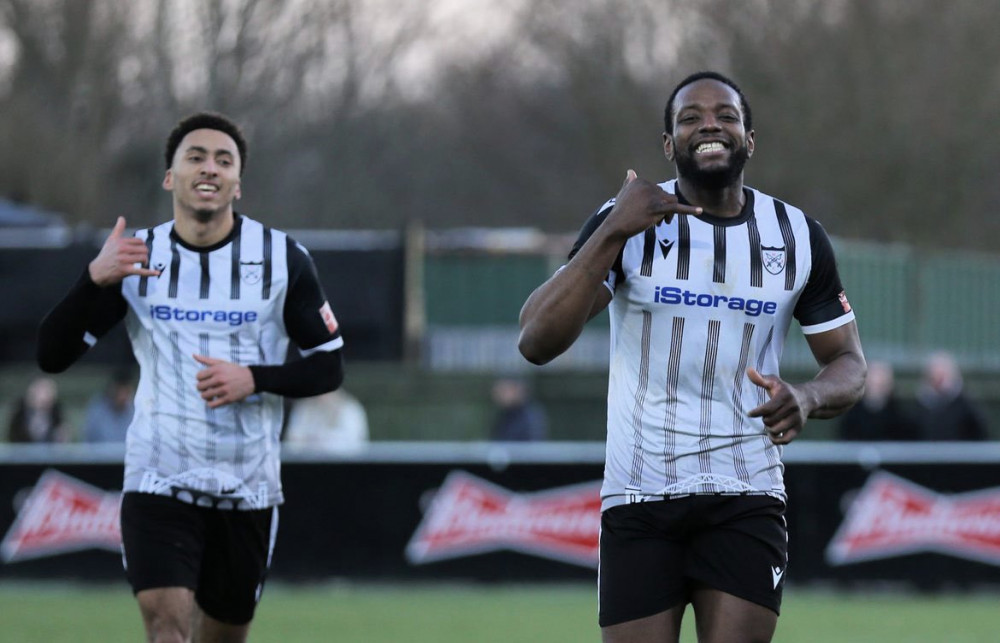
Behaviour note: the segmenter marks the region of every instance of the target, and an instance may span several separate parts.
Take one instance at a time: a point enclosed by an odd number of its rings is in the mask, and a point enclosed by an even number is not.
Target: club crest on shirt
[[[778,275],[784,270],[786,262],[786,251],[785,247],[773,247],[761,246],[763,267],[771,274]]]
[[[251,262],[240,261],[240,273],[242,281],[249,285],[254,285],[260,282],[263,270],[263,261]]]

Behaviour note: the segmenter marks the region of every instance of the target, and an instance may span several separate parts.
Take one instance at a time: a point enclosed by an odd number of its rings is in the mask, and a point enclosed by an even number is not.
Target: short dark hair
[[[217,130],[231,137],[237,145],[240,158],[240,175],[244,172],[248,155],[247,142],[239,126],[222,114],[211,112],[200,112],[187,117],[180,121],[170,133],[167,140],[165,152],[165,163],[168,170],[172,167],[173,158],[179,146],[186,135],[194,130],[203,129]]]
[[[720,73],[713,71],[702,71],[691,74],[681,81],[673,90],[666,104],[664,116],[665,131],[669,134],[673,134],[673,106],[676,96],[681,89],[699,80],[707,79],[719,81],[733,89],[739,95],[743,117],[743,123],[746,130],[752,130],[752,115],[750,107],[743,92],[734,81]]]

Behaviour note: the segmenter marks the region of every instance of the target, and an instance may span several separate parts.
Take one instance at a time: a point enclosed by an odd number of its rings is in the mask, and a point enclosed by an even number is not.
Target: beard
[[[746,143],[733,150],[729,163],[724,166],[706,170],[699,167],[692,154],[688,152],[678,153],[675,160],[678,174],[693,184],[703,189],[712,190],[719,190],[730,186],[740,177],[749,158],[749,153]]]
[[[193,209],[194,218],[201,223],[209,223],[219,210],[214,209],[200,208]]]

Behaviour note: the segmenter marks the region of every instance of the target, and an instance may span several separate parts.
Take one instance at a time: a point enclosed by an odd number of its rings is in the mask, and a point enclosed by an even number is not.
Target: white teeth
[[[216,192],[219,190],[216,186],[205,184],[201,184],[195,187],[197,191],[206,192]]]
[[[722,151],[726,148],[722,143],[716,142],[711,142],[707,143],[704,143],[696,147],[696,153],[709,153]]]

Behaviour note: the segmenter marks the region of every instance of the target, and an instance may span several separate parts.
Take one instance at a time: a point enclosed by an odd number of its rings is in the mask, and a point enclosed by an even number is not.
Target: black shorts
[[[166,496],[130,492],[123,495],[121,509],[121,527],[126,575],[134,593],[147,589],[170,587],[184,587],[194,590],[196,603],[206,615],[225,623],[242,626],[252,620],[269,566],[277,528],[277,508],[247,511],[223,510],[197,506]]]
[[[615,506],[603,512],[601,523],[599,579],[599,624],[603,627],[649,616],[688,602],[693,589],[705,585],[779,612],[787,562],[787,529],[784,517],[784,502],[768,496],[695,495],[672,499]]]

